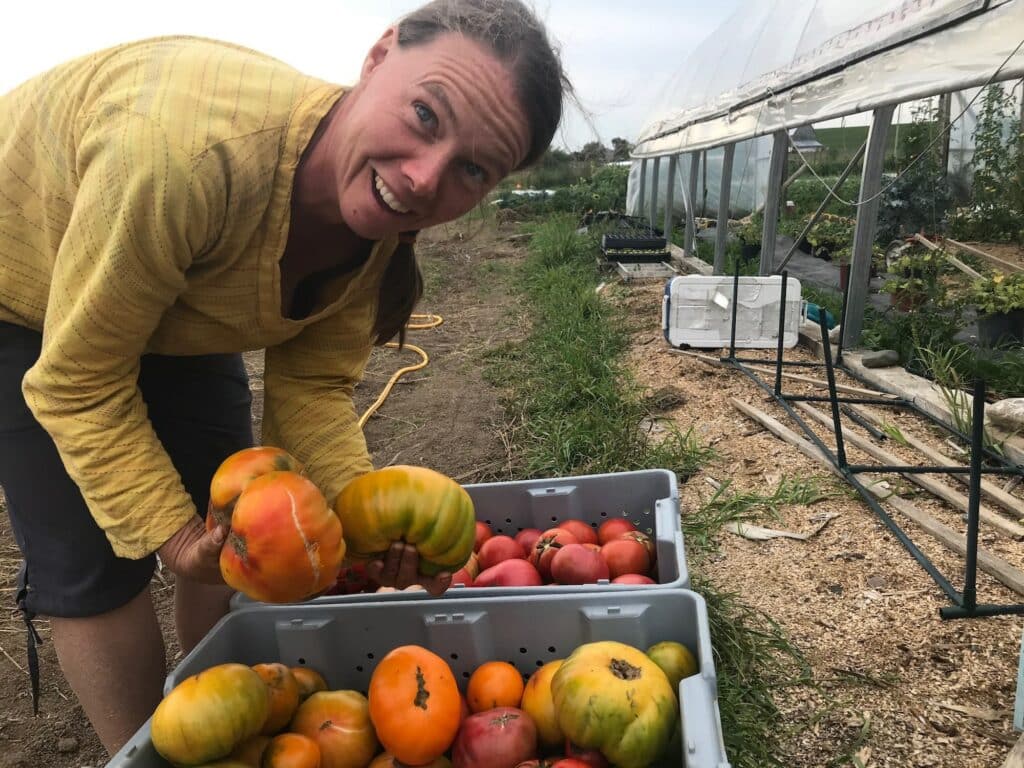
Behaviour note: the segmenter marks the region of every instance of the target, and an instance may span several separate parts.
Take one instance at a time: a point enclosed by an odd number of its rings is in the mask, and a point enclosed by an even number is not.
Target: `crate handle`
[[[714,685],[699,674],[680,680],[679,690],[684,758],[684,765],[705,766],[715,766],[715,768],[730,768],[723,741],[720,714]],[[718,734],[718,739],[713,742],[705,737],[710,733]]]

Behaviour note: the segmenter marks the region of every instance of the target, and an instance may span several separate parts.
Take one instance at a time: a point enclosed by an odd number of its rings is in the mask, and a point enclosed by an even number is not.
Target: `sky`
[[[310,74],[344,85],[353,82],[368,48],[393,20],[420,5],[422,0],[210,0],[164,0],[154,3],[131,0],[97,0],[60,4],[41,0],[6,2],[0,32],[0,95],[54,64],[107,46],[155,35],[192,34],[227,40],[267,52]],[[595,139],[610,147],[612,138],[636,139],[654,107],[660,86],[681,66],[689,51],[716,29],[743,1],[739,0],[532,0],[532,5],[546,22],[551,36],[561,46],[563,64],[590,119],[571,109],[554,144],[572,151]]]

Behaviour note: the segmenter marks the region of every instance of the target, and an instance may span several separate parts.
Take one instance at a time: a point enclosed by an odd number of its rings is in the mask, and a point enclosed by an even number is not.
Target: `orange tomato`
[[[270,705],[270,712],[260,732],[265,735],[273,735],[284,729],[291,720],[300,702],[300,690],[297,682],[288,667],[280,663],[253,664],[253,670],[257,672],[268,688]]]
[[[274,737],[267,746],[262,756],[260,768],[320,768],[321,756],[318,744],[308,737],[295,733],[284,733]]]
[[[289,668],[299,687],[300,702],[306,699],[315,692],[328,690],[327,683],[321,674],[312,668],[301,666],[296,666]]]
[[[448,664],[440,656],[418,645],[405,645],[392,650],[378,663],[371,677],[368,694],[370,717],[379,739],[385,750],[402,763],[419,766],[429,763],[446,752],[454,740],[460,724],[460,701],[458,685]]]
[[[498,707],[519,707],[525,687],[521,673],[510,663],[502,661],[489,661],[479,666],[472,674],[468,682],[466,696],[470,709],[475,713]]]
[[[545,664],[533,673],[526,684],[522,698],[521,707],[533,720],[536,725],[539,739],[546,747],[555,748],[563,745],[565,738],[559,726],[551,692],[551,679],[564,660],[555,660]]]

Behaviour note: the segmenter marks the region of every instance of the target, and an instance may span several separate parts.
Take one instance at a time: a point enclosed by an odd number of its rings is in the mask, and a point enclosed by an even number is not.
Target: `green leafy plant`
[[[826,213],[816,222],[807,235],[807,241],[812,247],[814,255],[823,256],[828,256],[843,264],[849,264],[852,254],[855,220],[845,217]]]
[[[959,210],[952,223],[952,229],[956,236],[987,241],[1016,241],[1024,245],[1024,132],[1015,111],[1012,97],[1001,84],[994,84],[985,89],[980,113],[974,134],[975,148],[972,163],[974,173],[970,205]]]
[[[995,272],[973,283],[967,296],[968,300],[976,306],[979,313],[986,314],[1008,313],[1017,310],[1024,310],[1024,273],[1006,275],[1001,272]]]
[[[938,252],[922,249],[911,249],[903,254],[891,267],[891,275],[882,286],[882,290],[894,296],[897,302],[903,304],[905,308],[921,305],[925,302],[934,302],[942,305],[946,304],[946,289],[940,279],[947,263]]]

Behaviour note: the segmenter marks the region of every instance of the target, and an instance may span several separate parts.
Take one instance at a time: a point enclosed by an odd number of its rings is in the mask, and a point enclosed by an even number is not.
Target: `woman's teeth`
[[[376,189],[386,205],[394,211],[400,213],[408,213],[410,209],[402,204],[385,184],[379,175],[375,173],[374,176]]]

